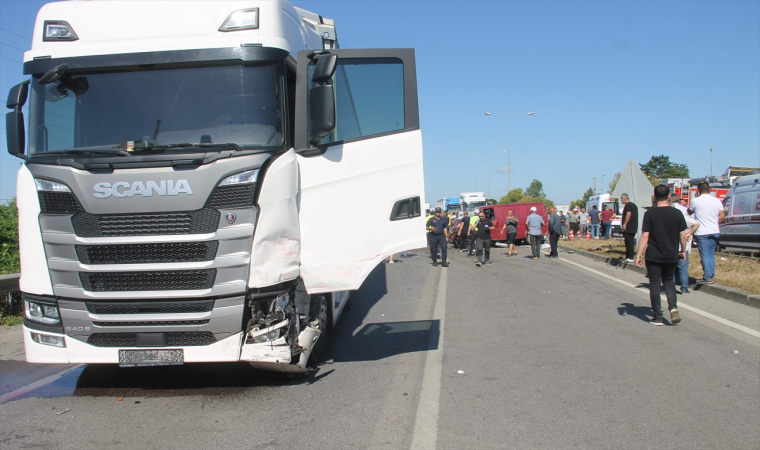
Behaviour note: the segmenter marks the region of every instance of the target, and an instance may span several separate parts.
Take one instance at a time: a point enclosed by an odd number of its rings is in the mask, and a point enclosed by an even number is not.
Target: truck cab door
[[[375,266],[393,253],[426,246],[424,219],[421,210],[424,192],[422,140],[419,125],[414,51],[410,49],[332,50],[304,51],[298,53],[294,145],[298,156],[300,191],[299,214],[301,237],[301,276],[309,294],[358,289]],[[324,67],[317,64],[321,58],[331,58],[334,72],[326,73]]]

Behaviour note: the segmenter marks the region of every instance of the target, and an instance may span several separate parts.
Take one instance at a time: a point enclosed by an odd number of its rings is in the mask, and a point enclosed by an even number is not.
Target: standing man
[[[580,214],[579,212],[578,215],[579,225],[580,231],[580,235],[585,238],[586,233],[587,235],[587,230],[588,216],[585,208],[581,208]]]
[[[614,217],[614,213],[611,209],[609,205],[605,205],[604,209],[601,213],[602,227],[602,233],[605,239],[609,239],[611,232],[611,222]]]
[[[470,237],[470,242],[467,256],[474,256],[474,252],[476,244],[476,238],[475,227],[480,218],[478,216],[479,212],[476,208],[474,211],[474,215],[470,219],[470,225],[469,229]]]
[[[491,229],[494,228],[494,224],[492,220],[486,217],[485,212],[479,212],[479,219],[473,232],[476,236],[477,242],[477,247],[476,254],[478,258],[477,267],[481,267],[487,264],[491,264],[490,258],[491,236]],[[482,258],[485,251],[485,262]]]
[[[561,238],[567,238],[568,233],[567,232],[567,226],[566,222],[567,218],[563,215],[563,211],[559,211],[560,224],[561,234]]]
[[[441,216],[441,207],[435,207],[435,216],[427,221],[427,228],[429,232],[430,249],[433,262],[433,266],[438,267],[437,257],[439,248],[443,267],[448,267],[447,256],[448,220]]]
[[[679,260],[676,267],[675,278],[681,288],[681,294],[690,294],[689,283],[689,278],[688,273],[690,252],[692,244],[692,237],[698,229],[700,225],[697,221],[689,217],[685,207],[679,204],[679,199],[677,194],[671,194],[671,202],[672,206],[680,211],[684,216],[686,222],[687,228],[686,236],[687,240],[685,251],[685,257],[683,260]]]
[[[470,222],[469,211],[465,210],[461,219],[461,224],[460,228],[458,232],[460,252],[464,252],[467,238],[469,231],[470,226]]]
[[[698,249],[703,270],[703,278],[697,281],[697,283],[709,284],[714,284],[713,278],[715,274],[715,252],[720,235],[719,220],[724,219],[726,215],[721,202],[717,198],[710,195],[710,185],[706,182],[702,182],[697,185],[697,195],[692,201],[688,212],[693,212],[695,220],[699,222],[700,226],[695,235],[695,238]]]
[[[567,220],[569,228],[569,229],[572,233],[577,234],[578,230],[578,219],[576,214],[577,210],[573,210],[571,207],[567,214]]]
[[[635,245],[635,236],[638,231],[638,207],[632,202],[631,202],[627,193],[623,193],[621,196],[621,200],[625,206],[622,215],[621,224],[623,232],[626,251],[626,256],[625,263],[634,263]]]
[[[549,257],[558,257],[558,253],[557,248],[558,242],[561,232],[560,221],[559,216],[556,212],[556,208],[553,207],[549,209],[550,214],[549,221],[549,225],[550,241],[551,249]]]
[[[531,260],[537,260],[540,256],[540,249],[543,236],[541,228],[545,223],[542,217],[536,213],[537,209],[536,207],[530,207],[530,214],[527,218],[526,223],[527,232],[533,256]]]
[[[660,185],[654,188],[654,195],[658,206],[649,210],[644,214],[641,239],[635,262],[637,267],[642,268],[641,257],[646,248],[646,256],[647,276],[649,280],[650,299],[653,315],[650,324],[658,326],[662,326],[663,313],[661,307],[661,285],[664,285],[672,324],[676,324],[681,321],[680,315],[677,309],[677,301],[674,280],[674,274],[678,261],[685,259],[686,237],[686,223],[680,211],[670,207],[668,186]]]
[[[591,230],[591,234],[593,239],[599,239],[600,219],[600,212],[598,209],[597,205],[593,205],[591,211],[589,211],[589,215]]]

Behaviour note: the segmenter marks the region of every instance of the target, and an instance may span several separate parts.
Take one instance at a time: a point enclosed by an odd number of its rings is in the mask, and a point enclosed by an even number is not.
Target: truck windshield
[[[127,154],[162,151],[172,148],[173,152],[224,150],[230,148],[246,149],[280,147],[284,144],[281,104],[279,64],[274,63],[253,65],[181,68],[116,72],[87,72],[67,73],[58,81],[42,86],[33,78],[30,111],[30,155],[42,156],[46,153],[87,153],[87,157],[106,156],[110,153]]]
[[[466,206],[468,209],[479,208],[485,206],[486,206],[486,201],[473,201],[469,202],[466,202]]]

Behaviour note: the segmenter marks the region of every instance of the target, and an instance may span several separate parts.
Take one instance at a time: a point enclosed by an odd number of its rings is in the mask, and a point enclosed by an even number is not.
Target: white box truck
[[[339,50],[334,22],[281,1],[226,1],[185,3],[170,1],[77,1],[46,4],[37,15],[31,49],[24,54],[23,71],[30,79],[10,89],[6,122],[9,152],[23,160],[17,179],[21,258],[20,286],[25,307],[24,336],[27,361],[41,363],[113,363],[128,367],[216,361],[248,361],[263,369],[305,373],[307,360],[344,309],[349,298],[378,263],[391,254],[426,245],[420,199],[424,198],[422,147],[418,113],[414,50],[408,49]],[[350,213],[364,203],[375,205],[371,210],[362,209],[360,227]],[[26,128],[21,107],[29,104]],[[344,242],[336,241],[336,225]]]

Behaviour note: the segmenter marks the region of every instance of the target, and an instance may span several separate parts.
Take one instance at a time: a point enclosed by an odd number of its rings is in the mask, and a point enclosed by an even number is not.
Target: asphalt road
[[[450,268],[433,268],[422,249],[395,265],[381,264],[353,297],[352,304],[330,336],[324,361],[302,379],[256,371],[245,364],[202,364],[146,369],[121,369],[111,366],[83,366],[31,365],[24,362],[18,327],[0,331],[0,447],[5,448],[463,448],[575,448],[760,449],[760,339],[750,334],[760,329],[759,310],[697,292],[683,299],[693,309],[680,311],[684,320],[677,326],[649,326],[647,293],[629,286],[646,282],[640,274],[618,271],[575,255],[563,255],[563,260],[525,258],[530,251],[523,247],[519,256],[506,258],[503,249],[494,249],[492,265],[477,269],[472,258],[453,253]]]

